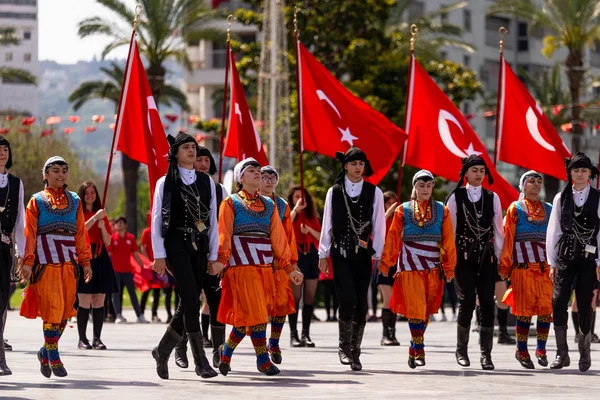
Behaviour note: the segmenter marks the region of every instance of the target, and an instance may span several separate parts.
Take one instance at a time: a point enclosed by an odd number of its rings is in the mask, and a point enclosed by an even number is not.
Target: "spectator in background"
[[[143,264],[139,256],[139,249],[134,235],[127,232],[127,222],[125,216],[120,216],[116,221],[115,225],[118,230],[111,235],[110,253],[118,287],[118,292],[112,295],[116,314],[116,323],[123,323],[127,322],[122,313],[122,301],[123,287],[126,287],[130,296],[131,302],[137,317],[137,323],[148,323],[141,312],[136,293],[133,278],[132,268],[130,259],[132,255],[141,268],[143,268]]]
[[[152,322],[158,323],[162,322],[157,314],[160,298],[160,282],[156,274],[152,271],[153,280],[150,284],[151,288],[142,293],[141,304],[142,315],[143,315],[149,294],[151,291],[153,295],[152,312]],[[147,227],[142,231],[140,253],[152,263],[154,260],[154,256],[151,239],[151,213],[147,212]]]
[[[101,203],[97,188],[93,182],[86,181],[78,189],[78,197],[83,200],[85,225],[88,232],[92,255],[91,265],[93,276],[90,282],[85,283],[84,274],[80,273],[77,288],[79,303],[77,311],[77,322],[79,337],[78,349],[87,349],[106,350],[106,346],[102,342],[100,338],[104,320],[104,306],[106,294],[111,294],[117,292],[117,287],[111,261],[105,246],[109,246],[111,242],[111,227]],[[91,345],[88,340],[86,334],[90,311],[92,309],[93,333],[93,340]]]

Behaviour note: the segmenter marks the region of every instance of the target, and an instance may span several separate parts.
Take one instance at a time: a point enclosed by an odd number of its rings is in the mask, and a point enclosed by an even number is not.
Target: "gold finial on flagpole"
[[[294,28],[294,34],[297,34],[298,32],[298,18],[297,18],[299,11],[300,10],[298,6],[295,6],[294,9],[294,16],[293,20]]]
[[[231,31],[231,26],[234,21],[237,21],[237,19],[233,14],[229,14],[227,18],[228,27],[227,32],[227,41],[230,41]]]
[[[419,31],[417,26],[416,24],[412,24],[410,27],[411,38],[410,41],[410,51],[412,52],[414,51],[415,39]]]
[[[143,10],[143,8],[139,0],[136,2],[135,13],[135,18],[133,22],[133,30],[136,30],[138,22],[139,22],[139,18]]]
[[[504,53],[503,52],[504,44],[504,38],[509,32],[505,27],[501,26],[498,31],[500,36],[499,47],[500,54]]]

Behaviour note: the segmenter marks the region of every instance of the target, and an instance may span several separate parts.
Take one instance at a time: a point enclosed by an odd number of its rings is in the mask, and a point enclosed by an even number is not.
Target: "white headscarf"
[[[416,192],[415,187],[416,183],[420,180],[427,181],[434,181],[434,177],[432,173],[429,171],[424,169],[419,171],[413,176],[412,183],[413,188],[411,195],[411,199],[416,200]]]
[[[251,166],[256,166],[254,167],[260,168],[260,165],[257,160],[251,157],[245,159],[240,161],[234,168],[234,182],[239,183],[241,183],[241,178],[247,168]]]
[[[520,193],[519,200],[520,200],[524,199],[525,195],[525,186],[526,180],[530,177],[534,176],[538,176],[541,177],[542,175],[536,171],[534,170],[529,170],[522,175],[519,181],[519,187]]]

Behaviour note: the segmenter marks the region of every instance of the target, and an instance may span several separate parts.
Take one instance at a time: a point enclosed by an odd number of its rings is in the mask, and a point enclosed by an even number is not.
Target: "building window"
[[[529,44],[528,27],[527,23],[521,22],[519,22],[517,32],[518,30],[517,45],[517,50],[520,52],[527,52],[529,49]]]
[[[6,4],[23,5],[36,6],[37,4],[37,0],[0,0],[0,4]]]
[[[11,52],[7,52],[5,55],[5,61],[7,62],[11,62],[13,59],[13,53]]]
[[[469,67],[470,69],[470,65],[471,59],[469,55],[464,55],[463,58],[463,62],[464,66]]]
[[[471,32],[472,28],[471,19],[471,11],[467,9],[463,10],[463,20],[464,18],[463,24],[464,30],[467,32]]]
[[[510,27],[510,20],[507,18],[492,16],[487,16],[485,22],[485,45],[490,46],[497,47],[499,43],[499,28],[504,27],[508,30]],[[506,40],[504,43],[504,47],[510,50],[514,48],[514,42],[510,40]]]
[[[21,19],[36,20],[37,18],[37,14],[35,13],[29,13],[7,12],[0,12],[0,18],[3,19]]]
[[[212,69],[218,69],[225,68],[226,64],[227,57],[226,50],[226,45],[220,42],[213,42],[212,65]]]
[[[27,63],[31,62],[32,58],[32,57],[31,53],[25,53],[23,57],[23,61]]]
[[[23,35],[23,39],[26,40],[31,40],[31,31],[24,31]]]

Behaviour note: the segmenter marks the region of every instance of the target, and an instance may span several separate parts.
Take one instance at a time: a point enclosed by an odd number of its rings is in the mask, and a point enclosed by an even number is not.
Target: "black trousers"
[[[587,260],[570,261],[566,262],[560,261],[555,272],[553,291],[553,318],[555,326],[567,326],[568,322],[568,304],[571,296],[573,280],[577,277],[576,288],[575,286],[577,305],[579,312],[579,321],[581,334],[585,334],[590,333],[592,317],[592,302],[594,286],[597,279],[596,272],[596,265],[595,260],[585,259]]]
[[[458,324],[463,327],[470,326],[477,297],[479,298],[481,314],[481,327],[493,327],[495,316],[495,302],[494,293],[497,270],[492,264],[485,264],[480,266],[480,264],[466,261],[459,261],[455,269],[455,287],[459,302],[459,308],[457,320]]]
[[[210,326],[224,326],[224,324],[218,321],[217,318],[218,311],[221,299],[220,276],[209,275],[207,274],[205,278],[204,289],[205,296],[209,307],[210,313]]]
[[[9,248],[2,243],[0,243],[0,317],[8,306],[10,296],[11,286],[10,273],[12,266],[12,259]]]
[[[170,323],[170,327],[181,336],[184,331],[188,333],[195,333],[200,332],[200,325],[199,321],[200,309],[200,294],[204,286],[207,273],[207,249],[200,248],[197,252],[189,249],[189,244],[187,244],[182,233],[176,232],[170,234],[165,240],[165,247],[168,265],[174,279],[180,299],[174,314],[173,318]]]
[[[356,260],[349,260],[341,255],[336,248],[332,248],[331,253],[331,258],[333,267],[334,283],[335,292],[337,296],[339,304],[338,319],[347,323],[352,321],[361,324],[366,322],[366,315],[368,308],[368,289],[371,282],[371,276],[372,268],[370,255],[366,250],[361,248],[357,256]]]

